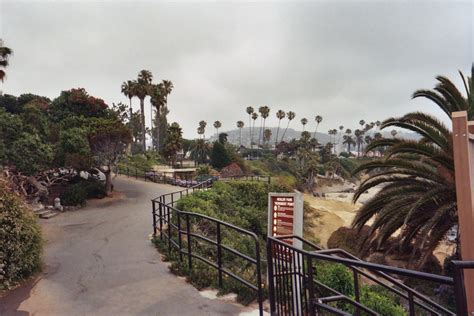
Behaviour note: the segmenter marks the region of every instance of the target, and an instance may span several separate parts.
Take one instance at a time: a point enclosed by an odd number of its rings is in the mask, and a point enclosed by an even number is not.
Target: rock
[[[341,198],[347,198],[347,195],[345,194],[339,194],[338,197]]]

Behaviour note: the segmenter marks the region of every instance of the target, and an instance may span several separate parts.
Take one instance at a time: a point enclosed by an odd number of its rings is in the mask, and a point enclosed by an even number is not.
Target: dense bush
[[[86,201],[86,199],[97,198],[104,198],[107,194],[105,184],[101,182],[97,181],[80,181],[70,186],[61,194],[60,198],[63,205],[70,206],[83,205]]]
[[[85,202],[87,198],[87,191],[85,187],[82,183],[76,183],[67,188],[60,196],[61,202],[63,205],[70,206],[83,205]]]
[[[347,227],[341,227],[332,233],[327,243],[328,248],[339,248],[345,250],[350,253],[354,255],[358,256],[361,249],[370,229],[370,226],[364,226],[362,230],[355,229]]]
[[[30,276],[41,269],[42,240],[40,227],[37,222],[35,217],[19,197],[9,192],[6,184],[0,181],[0,290],[8,289],[9,287]]]

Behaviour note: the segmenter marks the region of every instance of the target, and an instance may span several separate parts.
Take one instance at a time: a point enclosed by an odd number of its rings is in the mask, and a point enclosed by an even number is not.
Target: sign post
[[[300,192],[296,191],[293,193],[269,193],[268,198],[268,236],[277,237],[279,236],[292,235],[303,237],[303,197]],[[301,271],[297,271],[302,267],[297,267],[291,262],[303,262],[302,258],[292,258],[292,256],[300,256],[299,252],[275,253],[272,249],[273,258],[267,258],[270,264],[274,264],[276,260],[280,261],[279,267],[287,267],[283,277],[289,277],[292,285],[291,288],[294,311],[295,315],[301,315],[301,304],[298,304],[302,295],[301,290],[300,277],[298,277]],[[302,241],[295,239],[282,240],[298,249],[302,249]],[[274,276],[274,285],[278,281]],[[282,262],[289,262],[289,264],[282,264]]]

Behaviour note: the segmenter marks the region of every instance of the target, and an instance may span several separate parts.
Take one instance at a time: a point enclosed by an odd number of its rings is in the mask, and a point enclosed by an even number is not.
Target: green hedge
[[[61,194],[60,198],[63,205],[68,206],[73,206],[86,204],[85,203],[87,199],[96,198],[102,198],[106,196],[106,191],[105,186],[102,182],[94,181],[81,181],[70,186]]]
[[[22,280],[41,270],[42,240],[40,227],[33,213],[27,208],[22,200],[14,194],[10,193],[5,183],[0,181],[0,290],[4,290],[9,288]]]

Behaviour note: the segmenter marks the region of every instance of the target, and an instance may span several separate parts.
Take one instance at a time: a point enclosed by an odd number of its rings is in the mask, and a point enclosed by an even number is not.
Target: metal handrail
[[[458,287],[459,282],[452,278],[433,274],[378,264],[366,262],[340,249],[335,249],[325,250],[318,246],[306,241],[306,244],[312,245],[315,251],[310,251],[302,249],[296,248],[283,240],[293,239],[304,241],[300,236],[286,235],[288,236],[268,237],[267,242],[267,247],[270,255],[272,251],[273,243],[277,244],[281,247],[289,249],[295,253],[301,254],[307,258],[308,262],[312,262],[312,259],[344,264],[353,270],[355,280],[360,273],[379,284],[390,289],[394,293],[409,301],[409,309],[410,315],[414,315],[416,306],[420,307],[434,315],[440,314],[431,308],[432,307],[445,314],[452,315],[457,315],[428,298],[415,290],[410,288],[386,273],[427,280],[438,283]],[[382,282],[361,269],[366,269],[390,282],[406,291],[406,295]],[[474,262],[454,262],[454,264],[458,263],[456,268],[461,269],[474,268]],[[458,310],[458,315],[463,315],[459,310],[460,306],[463,302],[459,295],[456,295],[456,299]],[[273,268],[271,263],[269,263],[269,274],[273,274]],[[313,302],[313,307],[317,304],[320,308],[324,302],[319,301],[318,303]],[[341,294],[332,289],[327,289],[335,295]],[[334,255],[337,254],[344,255],[350,258],[345,258]],[[302,275],[298,272],[297,274],[306,279],[308,275]],[[356,301],[358,301],[358,289],[356,289]],[[312,278],[312,282],[320,283]],[[353,285],[358,288],[358,283]],[[419,299],[423,304],[414,299]],[[431,305],[430,307],[423,305],[425,304]],[[313,269],[308,267],[308,271]],[[351,299],[346,296],[346,300]]]
[[[255,233],[241,228],[237,226],[209,216],[202,214],[180,210],[174,207],[178,199],[198,190],[204,190],[210,188],[213,182],[211,178],[192,187],[170,193],[164,194],[152,199],[153,231],[154,238],[158,232],[161,240],[168,240],[168,253],[173,249],[178,251],[180,260],[183,260],[183,255],[187,256],[188,260],[188,266],[191,272],[193,267],[192,259],[196,259],[212,267],[218,271],[218,278],[219,286],[222,287],[224,274],[234,279],[245,286],[257,292],[257,296],[260,315],[263,315],[263,289],[261,271],[260,244],[258,237]],[[255,266],[256,284],[252,283],[223,267],[222,256],[222,250],[228,251]],[[234,249],[222,243],[221,227],[225,227],[251,238],[255,245],[255,259]],[[191,218],[195,218],[208,221],[216,225],[216,241],[205,236],[191,232]],[[217,247],[217,262],[213,262],[193,252],[191,244],[192,239],[196,241],[200,240]],[[176,217],[176,225],[171,222],[171,214]],[[173,240],[173,231],[176,231],[178,240]],[[182,242],[183,239],[187,241],[187,247],[183,247]],[[181,223],[184,219],[186,223],[184,230]]]

